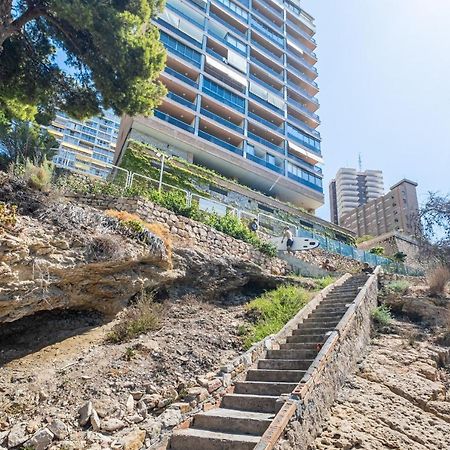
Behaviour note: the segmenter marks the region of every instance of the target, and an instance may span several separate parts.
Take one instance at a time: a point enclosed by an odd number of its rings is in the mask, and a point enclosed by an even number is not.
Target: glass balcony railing
[[[283,125],[279,126],[265,119],[254,113],[249,111],[248,114],[249,117],[263,124],[272,129],[281,133],[284,133],[284,127]]]
[[[202,47],[202,43],[194,39],[184,32],[175,27],[160,17],[156,19],[156,22],[160,24],[171,31],[184,39],[197,47],[201,48]]]
[[[316,40],[310,35],[307,33],[300,27],[293,22],[288,18],[287,17],[286,23],[297,32],[297,33],[301,35],[306,39],[310,41],[315,44],[317,44]]]
[[[266,9],[270,10],[272,13],[280,17],[281,18],[283,18],[283,11],[280,11],[276,9],[267,2],[263,0],[260,0],[260,3],[262,3]]]
[[[175,77],[189,85],[198,88],[198,83],[181,73],[170,67],[166,66],[164,70],[164,72],[165,72]]]
[[[280,47],[284,49],[284,38],[281,36],[271,31],[270,28],[266,26],[260,22],[254,19],[253,18],[251,22],[252,28],[257,30],[265,36],[270,39]]]
[[[283,56],[278,56],[272,52],[264,46],[258,42],[254,40],[251,40],[251,46],[259,49],[264,52],[265,55],[278,62],[282,64],[283,64]]]
[[[312,182],[304,179],[295,175],[290,172],[288,172],[288,178],[289,178],[297,182],[317,191],[321,193],[323,193],[323,187]]]
[[[201,54],[182,43],[165,33],[160,33],[161,41],[169,52],[187,61],[191,64],[198,68],[201,67]]]
[[[170,115],[159,110],[155,110],[154,113],[155,117],[157,117],[162,120],[172,124],[189,132],[192,133],[194,132],[194,127]]]
[[[300,77],[301,79],[317,88],[318,88],[318,84],[314,81],[309,78],[307,74],[303,72],[294,66],[288,63],[287,66],[289,70]]]
[[[273,105],[267,101],[260,97],[250,92],[249,95],[250,98],[255,100],[266,107],[279,114],[279,115],[283,115],[283,110]]]
[[[215,0],[218,2],[223,6],[220,7],[224,7],[226,11],[230,13],[241,21],[245,22],[243,23],[248,23],[249,16],[247,11],[246,11],[235,4],[235,3],[228,0]]]
[[[271,74],[277,78],[282,80],[283,78],[283,71],[279,72],[275,71],[274,69],[262,62],[256,58],[255,57],[251,57],[250,59],[252,63],[254,63]]]
[[[288,121],[295,124],[296,125],[301,128],[305,131],[314,136],[320,138],[320,133],[316,130],[312,128],[305,123],[299,119],[291,115],[288,115]]]
[[[321,168],[310,163],[295,155],[290,152],[288,152],[288,157],[293,160],[314,171],[319,174],[321,174],[323,173]]]
[[[217,52],[212,49],[208,47],[207,46],[206,51],[207,53],[213,56],[220,61],[224,62],[223,61],[225,58],[226,60],[226,58]]]
[[[281,27],[272,21],[266,16],[261,12],[255,8],[253,8],[252,13],[258,17],[258,19],[262,20],[263,21],[265,26],[273,28],[274,30],[278,32],[283,33],[283,28],[282,24]]]
[[[208,31],[208,36],[210,36],[222,43],[228,47],[240,53],[245,56],[247,56],[247,52],[237,47],[231,42],[228,41],[221,36],[215,33],[211,30]]]
[[[228,150],[232,152],[241,156],[243,156],[243,151],[242,149],[231,144],[210,134],[200,130],[198,132],[198,136],[203,138]]]
[[[320,121],[320,119],[318,115],[310,111],[301,103],[295,100],[290,97],[287,97],[287,101],[289,105],[292,105],[298,109],[304,112],[309,116],[313,118],[314,120],[319,121]]]
[[[283,92],[281,89],[281,91],[277,89],[271,85],[261,79],[255,75],[254,74],[250,74],[250,79],[254,80],[255,81],[259,84],[272,92],[276,93],[277,94],[282,97],[283,96]]]
[[[212,12],[210,12],[210,17],[214,18],[215,20],[224,25],[229,29],[238,35],[244,38],[245,40],[246,36],[246,32],[243,32],[216,14]]]
[[[309,69],[315,71],[317,74],[317,69],[315,68],[313,64],[309,63],[301,54],[293,50],[288,46],[286,46],[286,52],[293,58],[297,61],[304,65]]]
[[[244,131],[242,126],[237,125],[229,120],[222,117],[205,108],[201,108],[201,113],[202,115],[210,118],[217,122],[222,124],[228,127],[229,128],[242,133]]]
[[[299,85],[288,79],[287,83],[289,87],[293,88],[294,90],[294,92],[300,93],[305,97],[311,101],[317,104],[319,103],[318,100],[304,89],[299,86]]]
[[[173,11],[179,16],[184,18],[201,29],[203,30],[204,28],[205,23],[204,22],[202,23],[197,21],[192,17],[184,13],[177,8],[172,4],[166,2],[165,7]]]
[[[261,143],[267,147],[272,149],[284,155],[285,151],[283,147],[281,147],[266,139],[252,132],[248,131],[248,137],[252,139],[257,142]]]
[[[288,131],[288,139],[289,139],[296,142],[312,151],[314,153],[315,153],[320,156],[321,152],[319,148],[315,147],[312,143],[310,143],[305,139],[294,134]]]
[[[194,110],[196,109],[196,101],[192,102],[185,98],[173,92],[169,91],[166,97]]]
[[[242,106],[235,103],[221,95],[209,89],[205,86],[203,86],[202,91],[206,94],[220,101],[220,102],[228,105],[240,112],[245,112],[245,107],[243,104]]]
[[[284,168],[275,165],[270,163],[264,159],[249,153],[246,153],[246,158],[258,164],[268,168],[280,174],[284,174]]]

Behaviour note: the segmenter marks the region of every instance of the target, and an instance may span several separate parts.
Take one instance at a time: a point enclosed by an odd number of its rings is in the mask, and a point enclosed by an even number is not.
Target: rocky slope
[[[358,372],[350,378],[334,407],[330,418],[322,434],[316,440],[312,450],[352,449],[381,450],[395,449],[400,450],[434,450],[450,448],[450,350],[434,345],[432,336],[425,334],[423,330],[409,323],[396,321],[393,334],[383,334],[376,337],[369,349],[367,357],[361,362]]]

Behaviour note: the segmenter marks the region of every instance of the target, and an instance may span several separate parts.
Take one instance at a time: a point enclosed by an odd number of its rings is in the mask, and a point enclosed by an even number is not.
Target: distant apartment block
[[[50,125],[46,128],[59,141],[59,150],[52,160],[56,166],[86,174],[104,178],[109,174],[111,165],[113,161],[116,144],[120,123],[120,119],[116,116],[107,112],[101,117],[94,117],[84,121],[79,121],[72,118],[62,112],[57,112],[56,116]]]
[[[316,129],[320,123],[317,113],[318,107],[317,63],[314,19],[302,9],[299,0],[167,0],[164,12],[154,21],[160,32],[160,38],[167,50],[167,65],[160,78],[169,92],[152,117],[124,117],[121,123],[115,161],[120,161],[130,139],[149,143],[155,147],[217,171],[254,189],[313,212],[323,204],[322,170],[318,165],[322,163],[320,134]]]
[[[337,173],[335,179],[331,181],[329,186],[330,198],[330,208],[331,220],[338,225],[342,216],[352,210],[384,195],[383,175],[381,171],[377,170],[367,170],[363,172],[348,168],[341,168]]]
[[[402,232],[408,235],[414,235],[416,230],[415,226],[419,210],[416,189],[417,183],[404,179],[393,186],[387,194],[353,210],[344,214],[340,218],[340,225],[354,232],[359,236],[367,235],[378,236],[391,232],[397,231]]]

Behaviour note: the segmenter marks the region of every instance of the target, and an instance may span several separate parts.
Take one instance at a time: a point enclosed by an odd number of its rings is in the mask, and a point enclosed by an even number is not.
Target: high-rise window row
[[[184,156],[191,161],[207,166],[262,191],[299,205],[313,211],[323,203],[322,173],[318,165],[322,163],[320,134],[316,129],[321,122],[316,112],[319,106],[316,96],[318,92],[314,33],[315,27],[312,17],[302,10],[300,0],[167,0],[165,9],[155,22],[160,31],[161,40],[167,49],[167,66],[160,79],[168,88],[168,95],[146,126],[139,125],[139,137],[161,148]],[[131,128],[122,134],[131,137],[137,118],[126,124]],[[126,138],[118,147],[118,161],[126,145]],[[173,127],[174,131],[158,129],[164,124]]]

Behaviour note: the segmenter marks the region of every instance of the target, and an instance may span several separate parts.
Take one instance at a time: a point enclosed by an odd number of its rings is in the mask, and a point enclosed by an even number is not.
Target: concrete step
[[[194,417],[193,428],[226,433],[249,435],[262,436],[274,418],[276,414],[268,413],[261,413],[220,408],[216,408],[209,411],[200,413]]]
[[[253,450],[256,445],[260,440],[259,436],[244,435],[227,433],[220,433],[212,431],[203,430],[192,428],[181,430],[177,430],[173,433],[170,444],[170,450],[242,450]]]
[[[293,334],[293,335],[286,338],[286,343],[296,343],[323,342],[325,339],[325,333],[321,333],[323,334]]]
[[[332,328],[328,327],[311,327],[303,328],[300,324],[298,329],[293,330],[293,335],[303,335],[306,333],[311,333],[315,335],[322,335],[323,333],[324,337]]]
[[[309,350],[313,354],[315,355],[320,349],[324,342],[319,342],[317,343],[286,343],[280,344],[280,350]]]
[[[296,382],[300,381],[306,371],[293,370],[255,369],[248,370],[246,380],[249,381],[279,382]],[[297,345],[303,345],[302,343]]]
[[[305,331],[309,333],[313,331],[308,331],[314,329],[314,333],[316,334],[317,333],[317,329],[327,329],[334,328],[337,322],[337,320],[335,320],[331,322],[316,320],[310,320],[298,325],[298,329]],[[300,334],[307,334],[304,332]]]
[[[279,396],[282,394],[290,393],[294,390],[298,383],[298,382],[290,383],[292,382],[281,382],[277,381],[273,382],[261,381],[245,381],[241,382],[236,382],[235,387],[234,393],[238,394],[259,395]]]
[[[342,317],[343,314],[341,312],[321,311],[317,311],[317,310],[313,312],[310,317],[313,318],[330,318],[334,319],[335,318]]]
[[[244,411],[249,411],[267,413],[273,413],[277,412],[277,400],[279,396],[243,394],[226,394],[222,400],[221,407],[231,409],[236,409]],[[279,407],[281,407],[280,403]]]
[[[268,350],[266,358],[271,359],[280,359],[287,360],[285,359],[295,360],[314,359],[316,355],[316,351],[306,350],[308,351],[302,350],[284,350],[278,349],[276,350]]]
[[[340,318],[336,318],[332,317],[331,318],[327,317],[321,317],[315,318],[317,317],[310,317],[312,318],[308,318],[301,324],[299,324],[299,328],[302,324],[302,326],[307,325],[315,325],[315,327],[324,326],[328,326],[339,323]]]
[[[258,368],[262,369],[285,370],[307,370],[313,361],[312,359],[297,360],[269,359],[263,359],[258,361]]]

